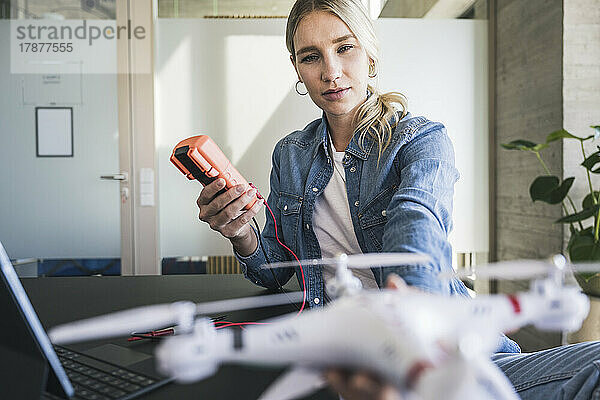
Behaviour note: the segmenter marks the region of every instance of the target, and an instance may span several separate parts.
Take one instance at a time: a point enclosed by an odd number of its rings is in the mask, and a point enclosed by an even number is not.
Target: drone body
[[[327,368],[340,367],[372,371],[403,392],[424,400],[440,398],[440,392],[448,399],[517,399],[506,379],[489,360],[489,355],[497,348],[500,333],[531,323],[543,328],[560,329],[575,329],[587,313],[587,298],[573,289],[565,288],[548,297],[546,293],[527,292],[517,296],[484,296],[474,299],[436,296],[423,293],[397,293],[393,291],[363,292],[354,296],[341,298],[324,309],[283,317],[264,325],[249,326],[242,330],[216,331],[208,322],[199,322],[196,329],[199,334],[169,338],[156,351],[161,372],[184,382],[199,380],[215,372],[219,364],[227,362],[280,366],[292,365],[306,378],[307,371],[313,371],[312,382],[306,382],[299,395],[317,389],[322,381],[320,375]],[[292,399],[289,392],[272,397],[267,393],[261,399]],[[270,392],[285,393],[276,382]],[[292,380],[286,376],[282,385]],[[460,373],[456,374],[457,365],[461,365]]]
[[[274,320],[264,325],[248,326],[243,330],[226,330],[216,331],[208,322],[199,322],[197,328],[201,333],[196,335],[173,337],[164,341],[157,352],[158,362],[162,372],[182,381],[197,380],[205,377],[208,370],[202,367],[193,373],[194,365],[217,365],[223,362],[232,362],[279,366],[292,365],[305,369],[313,369],[320,373],[325,367],[342,366],[368,369],[381,374],[399,387],[406,386],[410,369],[437,364],[439,356],[436,347],[421,339],[411,324],[405,324],[398,318],[392,324],[385,314],[388,307],[393,307],[393,303],[388,303],[379,295],[370,294],[340,299],[326,308],[306,312],[298,316],[288,316]],[[373,313],[374,302],[378,303],[379,313]],[[391,293],[387,293],[384,299],[391,299]]]
[[[556,273],[550,273],[532,283],[530,291],[513,295],[479,296],[473,299],[435,295],[422,292],[385,290],[361,291],[355,279],[346,268],[351,256],[340,259],[336,275],[326,288],[337,299],[323,308],[285,316],[256,325],[219,330],[206,318],[197,319],[182,333],[164,340],[157,350],[157,362],[161,372],[183,383],[196,381],[214,374],[221,363],[240,363],[291,367],[290,371],[282,376],[261,396],[261,400],[286,400],[305,396],[324,385],[322,374],[327,368],[345,368],[370,371],[396,387],[408,399],[431,400],[435,399],[512,400],[518,398],[504,374],[488,358],[498,346],[501,333],[513,331],[527,324],[550,330],[578,330],[589,309],[589,300],[578,288],[564,287]],[[62,343],[85,337],[84,332],[107,332],[97,326],[132,318],[132,310],[55,328],[49,333],[53,342]],[[193,320],[193,315],[236,309],[231,300],[219,303],[197,305],[195,310],[189,305],[152,306],[164,325],[172,315],[172,322]],[[147,324],[151,321],[145,317],[127,324]]]

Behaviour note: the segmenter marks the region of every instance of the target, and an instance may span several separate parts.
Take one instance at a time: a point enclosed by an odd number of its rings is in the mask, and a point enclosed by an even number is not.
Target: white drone
[[[359,282],[347,269],[422,263],[426,257],[414,254],[387,253],[344,256],[335,259],[303,261],[303,265],[337,264],[337,273],[327,285],[327,292],[336,300],[323,308],[280,317],[261,325],[250,325],[241,330],[236,328],[217,330],[209,318],[195,316],[216,314],[228,310],[254,308],[301,300],[302,292],[199,304],[185,302],[137,308],[55,327],[48,332],[51,340],[57,344],[114,336],[176,324],[180,333],[164,340],[157,348],[156,355],[160,372],[182,383],[194,382],[214,375],[220,364],[228,362],[292,367],[261,395],[260,400],[287,400],[305,396],[324,386],[323,371],[329,368],[346,368],[371,371],[396,387],[406,398],[427,400],[440,399],[518,399],[509,381],[488,358],[498,346],[501,333],[513,331],[529,323],[546,330],[578,330],[589,309],[589,299],[576,287],[564,287],[563,278],[567,265],[563,256],[555,256],[551,262],[529,261],[506,262],[478,270],[478,276],[510,279],[540,277],[532,283],[530,291],[512,295],[479,296],[474,299],[389,290],[361,291]],[[589,265],[577,270],[598,271],[598,265]],[[271,267],[297,265],[282,263]]]

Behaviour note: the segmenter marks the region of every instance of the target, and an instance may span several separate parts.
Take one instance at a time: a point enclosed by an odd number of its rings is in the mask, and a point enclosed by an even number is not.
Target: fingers
[[[408,287],[404,280],[397,275],[392,273],[392,274],[388,275],[388,277],[386,283],[386,287],[390,289],[402,290],[406,290]]]
[[[386,284],[386,288],[398,290],[400,292],[419,292],[420,290],[414,287],[407,285],[403,279],[397,275],[392,273],[387,277]]]
[[[227,190],[225,193],[219,195],[212,200],[208,206],[208,212],[214,215],[218,213],[226,207],[230,203],[237,199],[246,191],[247,187],[246,185],[237,185]]]
[[[225,181],[222,179],[217,179],[204,187],[199,196],[196,202],[199,209],[198,219],[208,223],[211,229],[219,232],[224,236],[231,239],[237,237],[247,224],[259,211],[265,200],[257,200],[249,210],[243,210],[247,205],[256,199],[257,192],[255,188],[248,189],[248,185],[240,184],[226,190],[222,192],[225,187]]]
[[[237,237],[243,229],[246,224],[260,211],[261,207],[264,203],[263,199],[257,200],[250,209],[246,210],[243,208],[256,199],[256,190],[252,189],[241,195],[237,194],[236,187],[230,189],[225,193],[219,195],[208,204],[200,206],[199,219],[208,223],[211,229],[219,232],[224,236],[231,239]],[[219,209],[219,204],[225,204],[225,207]],[[234,200],[229,202],[232,197]]]
[[[224,236],[229,238],[233,238],[239,235],[245,225],[249,223],[252,218],[257,215],[261,208],[264,203],[264,199],[259,199],[250,209],[244,212],[239,216],[231,221],[222,228],[221,232]],[[244,203],[242,207],[252,200],[251,199]]]
[[[389,385],[385,385],[380,393],[380,396],[375,399],[378,400],[402,400],[402,396],[400,394],[393,386]]]
[[[349,375],[339,370],[330,370],[325,373],[325,377],[332,388],[336,391],[346,400],[400,400],[398,392],[392,387],[388,385],[384,385],[378,380],[366,373],[360,372]]]
[[[224,188],[224,180],[220,179],[206,186],[202,191],[198,197],[197,204],[199,208],[199,219],[210,223],[210,218],[216,215],[220,212],[230,203],[241,196],[247,188],[247,186],[242,184],[235,186],[220,194],[217,193]],[[218,182],[222,180],[222,184]]]
[[[348,378],[348,390],[357,395],[361,399],[374,399],[379,398],[380,393],[382,389],[382,385],[371,377],[364,373],[357,373]]]
[[[201,192],[197,200],[197,204],[199,207],[210,203],[218,193],[220,191],[225,187],[225,180],[221,178],[212,182],[204,187]]]
[[[216,214],[214,219],[216,224],[220,226],[224,226],[240,216],[241,214],[245,212],[244,207],[256,198],[256,190],[252,188],[242,195],[238,195],[237,192],[232,196],[240,196],[235,198],[230,202],[229,202]],[[222,201],[227,201],[230,196],[228,196]],[[212,203],[219,201],[221,196]],[[222,196],[228,195],[230,193],[224,193]]]
[[[346,391],[346,380],[344,375],[341,371],[337,370],[329,370],[325,372],[325,377],[332,389],[337,392],[341,394]]]

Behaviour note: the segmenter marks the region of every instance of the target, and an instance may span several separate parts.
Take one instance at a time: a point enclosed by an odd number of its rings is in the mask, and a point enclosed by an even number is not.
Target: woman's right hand
[[[243,255],[251,254],[257,246],[256,237],[248,223],[259,211],[265,200],[259,199],[248,211],[243,208],[256,197],[256,189],[243,184],[234,186],[223,193],[218,194],[225,186],[225,180],[220,178],[212,182],[203,188],[196,202],[199,209],[199,219],[209,224],[210,227],[232,241],[238,252]]]
[[[393,386],[384,383],[379,379],[365,372],[351,372],[332,369],[325,372],[325,377],[332,389],[340,395],[342,399],[347,400],[402,400],[399,393]]]

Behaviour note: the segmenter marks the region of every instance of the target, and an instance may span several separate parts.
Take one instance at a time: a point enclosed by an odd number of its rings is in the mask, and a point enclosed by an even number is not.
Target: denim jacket
[[[423,117],[412,117],[410,113],[401,119],[394,130],[389,144],[379,157],[377,143],[367,134],[361,146],[356,134],[347,147],[343,161],[345,171],[348,198],[354,230],[362,252],[414,252],[430,255],[431,261],[423,264],[381,268],[374,266],[372,271],[379,286],[383,286],[389,273],[395,273],[404,279],[408,284],[432,293],[468,295],[465,286],[457,279],[445,283],[436,277],[439,272],[452,270],[452,250],[447,238],[452,226],[453,189],[459,175],[455,167],[453,146],[442,124],[430,121]],[[276,219],[279,239],[301,259],[321,259],[320,247],[313,229],[313,210],[317,198],[323,191],[335,171],[328,150],[327,122],[324,116],[308,124],[303,130],[292,132],[277,143],[273,153],[269,195],[267,201]],[[266,225],[262,233],[263,252],[260,245],[254,253],[246,257],[238,256],[245,276],[256,284],[275,289],[278,283],[285,284],[295,272],[302,288],[301,268],[268,270],[259,268],[263,263],[293,260],[291,254],[276,242],[274,221],[267,209]],[[323,305],[325,291],[322,273],[319,268],[303,266],[307,293],[307,301],[311,307]],[[505,338],[499,350],[505,352],[519,351],[517,344]]]

